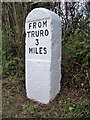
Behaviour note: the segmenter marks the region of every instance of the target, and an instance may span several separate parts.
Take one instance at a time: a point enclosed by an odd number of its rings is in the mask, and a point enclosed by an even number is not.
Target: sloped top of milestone
[[[60,21],[60,20],[59,16],[55,13],[45,8],[36,8],[34,9],[30,12],[26,18],[26,22],[28,22],[38,20],[47,19],[51,19],[56,21]]]

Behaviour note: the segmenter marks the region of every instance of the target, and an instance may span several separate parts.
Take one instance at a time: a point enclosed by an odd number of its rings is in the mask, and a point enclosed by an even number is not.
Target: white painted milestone
[[[62,33],[61,22],[59,16],[53,12],[44,8],[35,8],[29,13],[26,19],[25,26],[26,37],[25,42],[25,71],[26,85],[26,89],[27,97],[34,100],[45,104],[49,103],[49,101],[55,97],[60,90],[61,71],[61,31]]]

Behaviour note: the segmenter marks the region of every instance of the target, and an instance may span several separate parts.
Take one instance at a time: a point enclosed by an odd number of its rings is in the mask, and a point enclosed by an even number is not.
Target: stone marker
[[[26,89],[27,97],[36,101],[46,104],[52,99],[53,99],[60,90],[61,71],[61,30],[62,32],[60,17],[59,19],[58,15],[51,11],[44,8],[35,8],[37,9],[33,9],[28,15],[26,19],[25,26],[26,37],[25,44],[26,44],[25,49],[25,61],[26,79]]]

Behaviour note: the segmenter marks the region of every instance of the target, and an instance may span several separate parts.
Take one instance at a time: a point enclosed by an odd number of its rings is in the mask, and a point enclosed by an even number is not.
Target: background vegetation
[[[63,3],[59,2],[19,2],[18,3],[14,2],[3,2],[2,5],[2,65],[3,69],[2,80],[2,99],[3,99],[2,103],[3,107],[2,116],[4,118],[19,118],[23,117],[28,118],[33,117],[40,118],[44,118],[48,117],[50,118],[54,117],[56,118],[85,117],[90,117],[90,105],[89,101],[90,97],[89,95],[90,91],[89,87],[90,85],[90,2],[67,2]],[[62,19],[62,27],[63,31],[62,36],[62,71],[61,90],[60,94],[58,94],[56,98],[47,105],[43,105],[39,103],[37,103],[27,99],[25,91],[25,37],[25,33],[24,29],[25,19],[27,15],[32,9],[36,8],[37,7],[43,7],[53,11],[54,12],[59,15]]]

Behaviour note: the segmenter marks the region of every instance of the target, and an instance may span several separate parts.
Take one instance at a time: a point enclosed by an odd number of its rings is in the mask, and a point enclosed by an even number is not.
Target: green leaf
[[[69,110],[72,111],[74,108],[75,107],[69,106]]]

